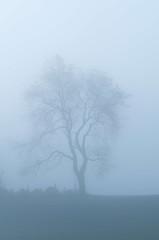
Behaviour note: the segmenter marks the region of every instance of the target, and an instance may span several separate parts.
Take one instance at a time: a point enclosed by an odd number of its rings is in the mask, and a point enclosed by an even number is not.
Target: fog
[[[19,172],[23,165],[24,160],[22,155],[15,153],[14,142],[23,142],[27,139],[30,132],[30,120],[28,116],[28,108],[25,97],[25,92],[29,89],[33,82],[38,80],[50,61],[58,54],[64,58],[66,62],[82,69],[94,68],[105,73],[130,96],[127,102],[128,106],[123,111],[121,125],[119,130],[112,140],[111,153],[111,159],[112,167],[108,169],[105,175],[97,178],[91,170],[87,174],[87,188],[90,193],[110,195],[128,195],[159,194],[158,186],[159,180],[159,149],[158,145],[159,127],[159,113],[158,109],[159,99],[159,73],[158,69],[159,55],[159,30],[158,26],[159,20],[158,10],[159,4],[157,0],[148,1],[136,0],[131,1],[121,0],[88,0],[66,1],[60,0],[56,1],[46,0],[13,0],[0,0],[0,128],[0,168],[4,186],[9,189],[30,188],[44,188],[56,184],[59,189],[67,188],[74,188],[76,181],[71,167],[62,165],[55,169],[42,170],[36,175],[21,176]]]

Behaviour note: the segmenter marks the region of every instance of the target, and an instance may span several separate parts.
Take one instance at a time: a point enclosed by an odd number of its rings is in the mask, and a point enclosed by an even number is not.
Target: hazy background
[[[121,129],[114,140],[112,150],[112,167],[103,178],[97,178],[92,174],[88,174],[88,188],[89,192],[101,194],[159,194],[159,188],[159,81],[159,0],[67,0],[0,0],[0,171],[3,171],[3,179],[5,187],[17,189],[23,187],[46,187],[52,185],[56,182],[59,189],[74,187],[75,178],[69,165],[65,170],[62,166],[54,171],[43,171],[36,176],[21,177],[18,172],[22,165],[22,158],[14,153],[12,146],[12,140],[22,141],[28,136],[29,122],[27,118],[27,108],[24,99],[24,94],[34,80],[38,79],[39,75],[45,71],[46,61],[51,59],[58,53],[69,63],[84,69],[93,68],[103,71],[128,93],[133,94],[128,103],[131,107],[126,109],[122,117],[123,119]]]

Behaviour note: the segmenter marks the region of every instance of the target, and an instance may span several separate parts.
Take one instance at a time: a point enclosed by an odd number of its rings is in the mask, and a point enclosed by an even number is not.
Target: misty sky
[[[48,60],[52,59],[56,54],[60,54],[67,62],[83,69],[95,68],[105,72],[110,77],[122,88],[131,95],[129,102],[130,107],[126,108],[122,116],[121,128],[113,140],[112,153],[112,168],[106,173],[105,177],[97,178],[89,172],[88,185],[89,192],[109,194],[154,194],[159,193],[159,114],[158,106],[159,102],[159,8],[159,0],[67,0],[0,0],[0,170],[3,171],[4,185],[9,188],[15,188],[26,187],[27,183],[31,187],[45,187],[56,183],[61,188],[74,186],[75,178],[69,166],[64,169],[61,167],[55,171],[42,171],[37,177],[29,176],[24,178],[17,173],[22,165],[22,159],[15,154],[12,145],[13,140],[17,141],[24,140],[28,136],[29,120],[27,116],[27,107],[24,98],[25,92],[29,87],[44,71]]]

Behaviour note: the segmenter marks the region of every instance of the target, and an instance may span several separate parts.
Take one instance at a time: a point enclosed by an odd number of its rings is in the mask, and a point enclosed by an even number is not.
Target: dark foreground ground
[[[110,197],[90,196],[83,198],[75,196],[38,197],[26,196],[17,196],[19,197],[9,196],[11,197],[0,198],[0,240],[159,240],[159,196],[116,197]]]

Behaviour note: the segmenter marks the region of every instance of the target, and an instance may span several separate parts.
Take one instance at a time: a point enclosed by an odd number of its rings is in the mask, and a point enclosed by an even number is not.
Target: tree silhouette
[[[41,78],[39,82],[34,84],[32,88],[29,92],[29,99],[31,100],[32,110],[32,119],[35,123],[34,127],[35,131],[34,137],[32,141],[32,148],[34,153],[32,155],[33,163],[32,168],[39,167],[43,164],[52,161],[56,164],[55,165],[67,159],[71,161],[74,173],[77,179],[79,187],[79,191],[82,195],[86,193],[85,176],[89,162],[97,162],[103,169],[103,164],[107,162],[107,143],[106,139],[109,138],[110,129],[116,126],[118,121],[118,110],[123,104],[126,98],[126,94],[113,84],[111,79],[108,79],[105,74],[94,70],[86,72],[82,72],[78,71],[68,64],[67,66],[60,57],[56,57],[56,58],[50,67]],[[34,151],[37,146],[39,147],[39,151]]]

